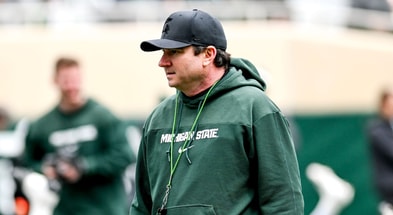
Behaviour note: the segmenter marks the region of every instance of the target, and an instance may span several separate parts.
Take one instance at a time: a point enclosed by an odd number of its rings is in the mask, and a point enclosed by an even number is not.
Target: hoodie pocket
[[[195,204],[191,204],[189,205],[182,205],[170,207],[167,208],[167,215],[216,215],[214,208],[212,205]]]

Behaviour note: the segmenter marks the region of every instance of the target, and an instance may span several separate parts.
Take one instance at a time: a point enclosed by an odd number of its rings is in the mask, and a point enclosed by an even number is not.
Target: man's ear
[[[204,53],[205,61],[204,59],[203,65],[206,66],[214,61],[215,57],[217,53],[217,49],[213,46],[209,46],[205,49]]]

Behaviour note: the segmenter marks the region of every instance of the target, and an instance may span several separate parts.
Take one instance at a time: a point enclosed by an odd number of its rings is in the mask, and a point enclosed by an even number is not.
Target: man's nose
[[[171,63],[168,57],[164,54],[163,54],[160,60],[158,65],[161,67],[167,67],[171,65]]]

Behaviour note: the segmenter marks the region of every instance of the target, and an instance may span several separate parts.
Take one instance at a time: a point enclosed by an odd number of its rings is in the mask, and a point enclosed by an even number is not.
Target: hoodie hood
[[[215,85],[209,96],[208,100],[212,99],[234,89],[246,86],[252,86],[258,88],[263,91],[267,90],[266,89],[266,84],[260,75],[256,67],[249,61],[245,59],[239,58],[231,58],[231,61],[228,70],[227,74]],[[190,98],[181,93],[181,98],[184,104],[188,106],[197,106],[204,98],[205,94],[201,95],[197,97]]]
[[[239,71],[246,80],[246,82],[258,82],[257,87],[264,91],[266,90],[266,84],[265,82],[260,75],[256,67],[249,61],[245,59],[239,58],[231,58],[230,69],[231,70],[236,70],[238,73]],[[249,85],[247,84],[242,82],[240,83],[244,84]]]

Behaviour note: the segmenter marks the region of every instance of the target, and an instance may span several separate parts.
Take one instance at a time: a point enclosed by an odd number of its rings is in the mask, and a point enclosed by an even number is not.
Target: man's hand
[[[57,165],[58,174],[60,174],[63,180],[64,180],[70,183],[74,183],[78,181],[80,179],[81,175],[77,167],[66,161],[59,161]]]
[[[43,174],[49,179],[54,179],[58,178],[57,171],[56,173],[56,168],[54,166],[48,165],[43,165],[42,170]]]

